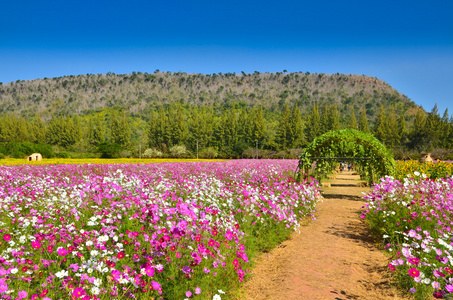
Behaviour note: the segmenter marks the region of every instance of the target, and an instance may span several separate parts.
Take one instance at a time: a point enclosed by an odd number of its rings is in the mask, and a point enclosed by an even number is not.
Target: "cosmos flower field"
[[[239,160],[235,161],[145,164],[34,165],[0,166],[0,299],[229,299],[231,288],[238,285],[247,275],[254,255],[275,245],[299,227],[302,218],[313,216],[320,191],[316,182],[297,183],[291,178],[296,167],[297,160]]]
[[[382,178],[380,183],[375,186],[372,192],[365,196],[366,204],[362,215],[376,232],[383,236],[386,249],[392,256],[388,266],[394,277],[408,292],[413,293],[416,299],[443,298],[452,300],[453,287],[453,176],[446,176],[446,178],[430,179],[424,174],[416,171],[409,174],[401,181],[388,177]]]

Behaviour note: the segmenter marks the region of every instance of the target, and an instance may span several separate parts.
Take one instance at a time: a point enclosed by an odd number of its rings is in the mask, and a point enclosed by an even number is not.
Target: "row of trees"
[[[56,151],[89,152],[96,152],[100,146],[119,145],[114,149],[124,149],[130,155],[142,149],[150,148],[164,154],[169,153],[170,147],[183,146],[194,155],[197,150],[211,149],[223,157],[239,157],[250,148],[277,152],[305,147],[316,137],[328,131],[344,128],[352,128],[372,133],[387,146],[399,153],[414,151],[421,152],[436,148],[453,148],[453,123],[446,110],[441,118],[436,105],[430,113],[425,113],[422,109],[418,110],[413,121],[403,114],[397,116],[394,107],[386,109],[381,105],[375,123],[369,125],[366,107],[356,112],[353,107],[347,108],[347,116],[341,116],[339,108],[335,105],[324,104],[321,108],[316,102],[308,114],[303,115],[300,108],[296,105],[289,106],[286,102],[278,113],[273,113],[259,105],[252,108],[235,104],[229,108],[218,108],[211,106],[184,106],[180,104],[160,105],[153,110],[147,120],[121,110],[106,109],[94,114],[82,116],[57,116],[46,122],[42,122],[40,118],[29,120],[10,114],[0,116],[0,145],[29,142],[53,145]]]

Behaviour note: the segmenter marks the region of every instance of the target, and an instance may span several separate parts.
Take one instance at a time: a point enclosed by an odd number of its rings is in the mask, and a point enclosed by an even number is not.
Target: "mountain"
[[[373,123],[381,103],[386,107],[394,105],[396,113],[411,116],[421,107],[380,79],[363,75],[328,74],[292,73],[262,73],[256,72],[249,74],[222,73],[205,75],[197,74],[162,72],[157,71],[151,74],[138,72],[130,74],[92,74],[39,79],[26,81],[20,80],[0,85],[0,114],[15,113],[27,119],[38,117],[48,121],[52,116],[72,114],[83,115],[94,113],[109,107],[113,108],[118,107],[126,108],[131,114],[146,118],[157,105],[177,102],[191,106],[213,106],[229,108],[235,103],[248,107],[261,106],[270,112],[279,111],[285,103],[299,105],[303,114],[308,112],[315,102],[322,108],[325,104],[336,104],[343,119],[347,118],[350,108],[354,107],[357,115],[365,105],[369,122]]]

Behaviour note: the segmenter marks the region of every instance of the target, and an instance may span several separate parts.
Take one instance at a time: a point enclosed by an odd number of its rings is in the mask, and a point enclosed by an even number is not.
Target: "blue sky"
[[[453,115],[453,1],[386,0],[378,1],[332,1],[328,0],[308,1],[235,1],[207,1],[201,0],[171,1],[130,0],[126,1],[107,0],[55,1],[18,1],[3,2],[0,12],[0,82],[79,74],[112,72],[120,74],[136,71],[151,72],[155,70],[192,73],[261,72],[274,72],[286,70],[293,72],[364,74],[382,79],[429,111],[437,102],[441,115],[447,107]]]

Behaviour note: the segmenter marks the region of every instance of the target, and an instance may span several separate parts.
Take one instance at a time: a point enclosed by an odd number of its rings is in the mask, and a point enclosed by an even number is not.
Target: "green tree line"
[[[369,122],[366,105],[358,112],[353,105],[341,109],[335,104],[313,104],[308,112],[304,114],[300,106],[285,102],[277,112],[260,106],[249,107],[236,102],[229,107],[212,105],[198,106],[176,103],[155,106],[146,117],[132,113],[120,108],[106,108],[95,113],[80,116],[71,114],[55,116],[46,122],[37,117],[28,119],[12,114],[5,114],[0,117],[0,153],[17,157],[29,155],[33,145],[47,145],[46,155],[97,155],[108,157],[121,156],[138,156],[150,149],[149,155],[163,156],[182,155],[194,157],[199,153],[226,158],[248,157],[252,156],[287,157],[292,153],[297,156],[293,150],[305,147],[316,137],[328,131],[344,128],[351,128],[372,133],[400,158],[417,153],[440,149],[453,149],[453,121],[446,110],[442,116],[438,113],[436,105],[429,114],[418,108],[413,122],[409,116],[397,114],[394,105],[386,109],[381,104],[374,123]],[[20,144],[28,147],[10,146]]]

